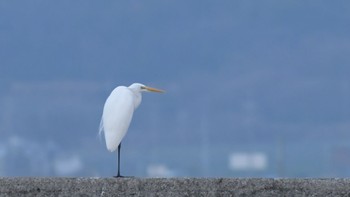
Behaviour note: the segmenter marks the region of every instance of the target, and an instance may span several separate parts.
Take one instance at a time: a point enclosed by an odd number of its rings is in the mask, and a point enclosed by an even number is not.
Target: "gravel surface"
[[[0,178],[0,196],[97,196],[192,196],[350,196],[350,179],[273,179],[251,178],[117,178],[55,178],[17,177],[15,178]]]

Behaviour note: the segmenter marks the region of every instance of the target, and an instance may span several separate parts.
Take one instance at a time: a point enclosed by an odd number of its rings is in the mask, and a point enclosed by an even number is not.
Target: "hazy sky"
[[[160,163],[172,169],[170,175],[209,176],[233,176],[237,175],[280,176],[275,163],[277,152],[282,148],[291,165],[287,165],[284,173],[290,176],[328,176],[341,174],[339,165],[347,166],[346,162],[325,163],[318,171],[299,170],[298,166],[313,166],[314,159],[306,154],[317,155],[328,162],[348,141],[350,124],[350,87],[348,78],[350,70],[350,1],[280,1],[276,0],[262,1],[203,0],[187,1],[86,1],[49,1],[45,0],[23,1],[0,1],[0,123],[0,140],[6,145],[0,146],[0,175],[61,175],[62,170],[60,161],[65,160],[77,170],[67,175],[109,175],[114,168],[114,158],[96,138],[98,126],[103,104],[109,93],[116,86],[140,82],[167,90],[163,96],[147,95],[136,115],[125,143],[129,172],[136,175],[147,176],[146,166]],[[269,165],[265,171],[243,173],[227,170],[228,157],[236,151],[260,151],[267,155]],[[26,162],[31,154],[22,150],[22,154],[12,156],[13,146],[22,140],[26,141],[33,151],[42,146],[51,151],[42,152],[41,159],[31,159],[34,167],[39,160],[47,163],[46,172],[31,167],[18,174],[11,167],[19,158]],[[307,146],[304,141],[316,143],[303,156],[298,156],[299,148]],[[198,155],[193,160],[180,163],[192,155]],[[221,171],[215,168],[216,164],[224,166]],[[136,159],[142,157],[145,165]],[[176,151],[188,153],[183,155]],[[144,152],[138,153],[141,148]]]

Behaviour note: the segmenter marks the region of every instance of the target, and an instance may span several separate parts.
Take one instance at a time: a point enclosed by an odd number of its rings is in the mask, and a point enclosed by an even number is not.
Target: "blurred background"
[[[116,86],[138,82],[166,90],[165,94],[144,94],[143,102],[136,112],[122,147],[122,174],[143,177],[350,177],[350,1],[340,1],[270,0],[266,1],[204,0],[152,0],[106,1],[66,0],[56,1],[40,0],[26,1],[0,1],[0,176],[90,176],[109,177],[117,174],[117,154],[108,152],[103,138],[99,138],[98,129],[105,100]]]

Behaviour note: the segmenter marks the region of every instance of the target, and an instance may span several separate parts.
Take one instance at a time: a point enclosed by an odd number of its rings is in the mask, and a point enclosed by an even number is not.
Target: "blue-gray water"
[[[270,177],[350,177],[350,82],[349,77],[350,65],[350,2],[346,1],[211,1],[207,0],[183,1],[110,1],[106,2],[84,1],[36,1],[0,1],[0,176],[110,176],[116,174],[116,154],[107,152],[104,142],[97,135],[103,105],[113,87],[139,82],[167,90],[165,94],[144,94],[143,101],[136,113],[122,148],[122,172],[127,175],[142,176],[204,176],[243,177],[247,176]]]

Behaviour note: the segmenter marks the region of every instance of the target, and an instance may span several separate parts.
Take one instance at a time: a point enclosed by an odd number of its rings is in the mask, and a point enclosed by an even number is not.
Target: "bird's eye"
[[[141,90],[146,89],[144,86],[140,86],[140,88]]]

